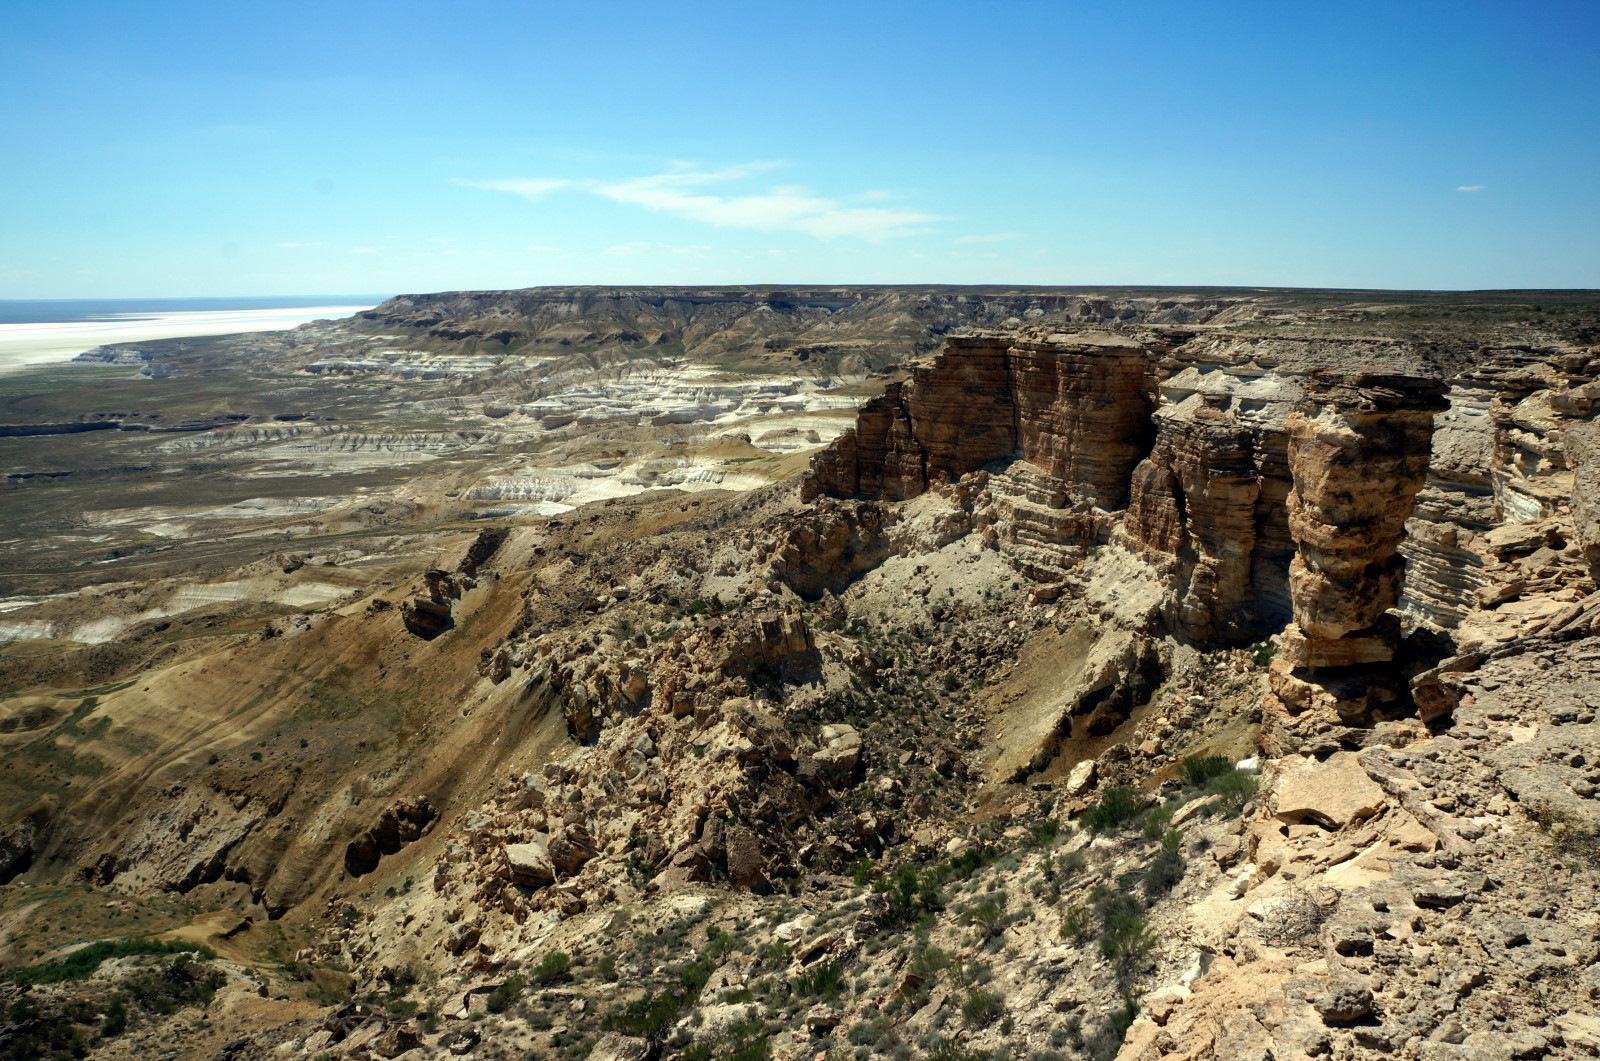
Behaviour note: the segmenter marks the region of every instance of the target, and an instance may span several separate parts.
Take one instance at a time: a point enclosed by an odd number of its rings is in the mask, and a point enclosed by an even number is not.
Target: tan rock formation
[[[1443,385],[1434,380],[1370,370],[1312,370],[1304,405],[1288,418],[1289,462],[1295,485],[1289,499],[1289,526],[1299,549],[1289,571],[1294,616],[1271,672],[1272,691],[1264,718],[1263,743],[1269,754],[1282,755],[1301,747],[1311,734],[1371,721],[1371,709],[1397,700],[1398,677],[1381,666],[1393,660],[1399,625],[1389,612],[1398,602],[1405,564],[1397,549],[1428,468],[1434,414],[1445,408]]]
[[[1103,509],[1117,509],[1126,502],[1129,473],[1144,451],[1150,411],[1146,389],[1150,359],[1145,347],[1123,336],[1096,333],[1016,337],[1008,332],[953,338],[935,363],[861,408],[856,426],[815,459],[804,492],[808,499],[823,495],[899,500],[917,496],[936,483],[953,480],[992,461],[1016,454],[1058,479],[1069,493]]]
[[[1564,435],[1567,462],[1573,473],[1572,503],[1574,530],[1584,559],[1593,573],[1600,574],[1600,428],[1591,423],[1568,428]]]
[[[1169,570],[1174,584],[1167,619],[1174,632],[1199,642],[1254,640],[1277,628],[1288,616],[1287,567],[1294,548],[1288,532],[1286,501],[1290,486],[1282,421],[1301,392],[1295,380],[1254,366],[1207,364],[1187,368],[1162,384],[1164,404],[1155,415],[1156,439],[1151,453],[1134,471],[1125,528],[1129,537],[1164,570]]]

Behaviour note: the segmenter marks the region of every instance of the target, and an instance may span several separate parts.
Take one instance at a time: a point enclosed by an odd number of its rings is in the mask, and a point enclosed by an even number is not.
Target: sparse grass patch
[[[215,958],[215,953],[211,949],[200,944],[183,941],[165,941],[145,939],[122,940],[97,942],[77,951],[60,960],[17,970],[9,977],[13,982],[26,985],[48,984],[88,978],[104,960],[134,955],[162,955],[183,953],[198,954],[206,958]]]
[[[1586,825],[1575,816],[1560,808],[1545,804],[1534,804],[1527,807],[1528,815],[1545,835],[1557,853],[1563,858],[1572,858],[1591,867],[1600,867],[1600,830]]]

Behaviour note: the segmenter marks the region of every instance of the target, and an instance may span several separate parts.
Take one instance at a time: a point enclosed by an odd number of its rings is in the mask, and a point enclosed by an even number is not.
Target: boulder
[[[612,1032],[604,1035],[597,1041],[588,1055],[589,1061],[643,1061],[650,1054],[650,1043],[644,1039],[625,1036]]]
[[[592,838],[583,826],[574,824],[552,835],[548,840],[547,853],[549,860],[564,874],[573,874],[597,854]]]
[[[823,726],[821,733],[821,747],[813,757],[825,767],[842,771],[853,769],[860,762],[861,740],[859,733],[853,726],[838,724]]]
[[[1275,788],[1276,817],[1286,822],[1315,821],[1334,830],[1372,817],[1384,807],[1386,800],[1384,792],[1369,776],[1353,753],[1341,752],[1322,763],[1307,759],[1287,769]]]
[[[527,843],[509,844],[504,847],[506,862],[511,878],[515,883],[529,887],[541,887],[553,883],[556,878],[555,865],[547,842],[541,838]]]
[[[1325,1022],[1337,1024],[1351,1023],[1364,1017],[1372,1010],[1373,998],[1371,990],[1365,985],[1353,980],[1342,979],[1326,983],[1311,1001]]]

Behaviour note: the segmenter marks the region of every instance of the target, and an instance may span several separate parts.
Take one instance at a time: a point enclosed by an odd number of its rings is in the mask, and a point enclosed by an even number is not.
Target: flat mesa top
[[[1086,332],[1082,333],[1056,332],[1042,337],[1043,341],[1054,343],[1087,346],[1142,348],[1142,344],[1126,335],[1102,332]]]
[[[949,338],[961,340],[988,340],[1001,339],[1016,344],[1036,343],[1063,346],[1088,346],[1142,349],[1143,344],[1128,335],[1097,331],[1071,332],[1019,332],[1013,329],[979,329]]]

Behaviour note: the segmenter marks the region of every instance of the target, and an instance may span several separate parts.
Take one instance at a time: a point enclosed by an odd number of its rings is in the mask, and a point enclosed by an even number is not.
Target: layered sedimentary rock
[[[1019,456],[1058,480],[1070,494],[1102,509],[1116,509],[1126,502],[1130,471],[1144,453],[1149,425],[1149,354],[1143,346],[1121,335],[1089,334],[1018,337],[1007,334],[981,334],[953,339],[932,366],[918,370],[906,384],[893,386],[861,409],[856,427],[815,460],[805,488],[807,498],[825,495],[902,501],[1001,458]]]
[[[1329,734],[1339,726],[1371,722],[1373,711],[1397,700],[1398,678],[1382,666],[1394,660],[1400,626],[1390,611],[1398,602],[1405,569],[1399,547],[1415,499],[1427,476],[1435,414],[1446,408],[1442,382],[1373,370],[1312,370],[1303,405],[1286,421],[1293,488],[1289,498],[1289,525],[1298,550],[1289,570],[1294,619],[1284,633],[1281,653],[1274,663],[1262,741],[1272,755],[1294,750],[1314,734]]]
[[[1574,476],[1572,500],[1574,529],[1583,556],[1591,571],[1600,575],[1600,428],[1592,423],[1568,429],[1565,434],[1566,456]]]
[[[1331,416],[1349,436],[1373,428],[1372,449],[1346,455],[1367,465],[1354,483],[1335,484],[1343,464],[1334,465],[1326,489],[1360,486],[1410,514],[1403,527],[1385,526],[1382,543],[1353,538],[1350,557],[1332,556],[1312,538],[1297,579],[1323,583],[1306,607],[1350,607],[1359,583],[1379,606],[1324,634],[1331,620],[1311,613],[1286,636],[1291,668],[1338,668],[1391,661],[1397,619],[1366,631],[1396,601],[1409,629],[1426,628],[1430,661],[1474,640],[1512,636],[1552,618],[1546,596],[1573,602],[1596,589],[1590,567],[1600,555],[1600,530],[1584,540],[1572,510],[1586,425],[1600,408],[1597,358],[1579,351],[1491,348],[1443,394],[1425,351],[1395,340],[1147,332],[1133,337],[1035,331],[955,337],[936,361],[861,409],[857,426],[816,457],[803,494],[900,501],[969,475],[963,510],[1015,571],[1037,582],[1064,587],[1097,546],[1127,546],[1146,566],[1155,604],[1137,603],[1171,633],[1200,647],[1254,643],[1283,630],[1291,617],[1289,415],[1314,373],[1321,396],[1299,422],[1304,446],[1333,445],[1314,425]],[[1533,524],[1538,534],[1513,534],[1506,525]]]
[[[1007,352],[1017,412],[1016,438],[1021,457],[1060,480],[1069,493],[1107,511],[1120,508],[1126,503],[1130,473],[1147,448],[1151,404],[1145,392],[1151,357],[1145,347],[1120,336],[1086,334],[1020,340]]]
[[[1475,547],[1478,537],[1500,521],[1489,473],[1495,433],[1489,410],[1496,393],[1492,382],[1463,378],[1452,383],[1449,395],[1450,408],[1436,417],[1431,460],[1426,484],[1419,494],[1400,549],[1406,563],[1406,578],[1399,609],[1408,616],[1448,631],[1456,628],[1469,612],[1480,604],[1480,590],[1484,587],[1483,558]]]
[[[1017,413],[1007,336],[978,336],[950,340],[946,353],[906,384],[894,384],[859,410],[857,425],[815,461],[808,487],[810,496],[859,497],[901,501],[924,493],[931,483],[950,480],[1017,450]]]
[[[1286,502],[1290,487],[1283,420],[1301,392],[1296,380],[1256,366],[1210,364],[1188,367],[1161,385],[1163,404],[1155,415],[1156,439],[1150,455],[1134,470],[1125,527],[1128,537],[1169,574],[1174,584],[1168,620],[1175,632],[1198,641],[1255,639],[1282,627],[1288,616],[1287,568],[1294,548],[1288,532]]]

